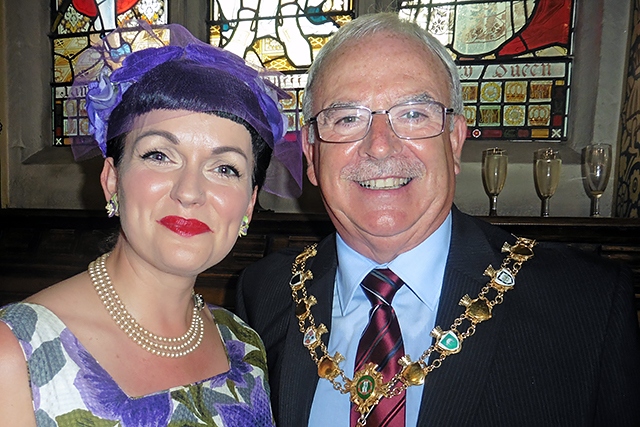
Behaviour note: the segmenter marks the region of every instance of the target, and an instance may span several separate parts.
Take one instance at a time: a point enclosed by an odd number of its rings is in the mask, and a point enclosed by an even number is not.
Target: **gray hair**
[[[455,114],[463,114],[463,105],[460,79],[457,67],[451,56],[441,43],[432,35],[415,23],[400,19],[396,13],[387,12],[363,15],[341,27],[321,49],[308,71],[308,77],[302,104],[303,113],[306,118],[312,117],[312,103],[314,86],[316,82],[330,63],[330,56],[344,44],[350,41],[362,39],[377,33],[385,32],[407,37],[422,43],[426,49],[437,56],[445,67],[450,79],[450,102]]]

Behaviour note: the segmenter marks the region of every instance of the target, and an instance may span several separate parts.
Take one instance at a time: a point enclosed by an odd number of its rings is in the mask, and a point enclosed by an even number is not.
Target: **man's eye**
[[[357,123],[363,119],[362,114],[360,114],[358,110],[346,109],[338,109],[334,110],[326,110],[318,116],[318,123],[322,126],[332,126],[349,125],[355,123]]]
[[[410,109],[412,110],[401,111],[398,117],[403,120],[409,120],[413,121],[426,119],[430,116],[427,111],[423,110],[415,109]]]
[[[336,121],[336,124],[341,125],[352,124],[357,123],[360,119],[359,117],[355,116],[345,116]]]

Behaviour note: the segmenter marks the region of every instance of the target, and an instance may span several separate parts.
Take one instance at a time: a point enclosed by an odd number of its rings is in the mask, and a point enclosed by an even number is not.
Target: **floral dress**
[[[273,426],[266,375],[266,358],[263,346],[257,334],[231,312],[215,306],[209,306],[225,346],[230,366],[230,371],[199,382],[140,397],[132,398],[125,394],[116,383],[54,313],[39,304],[17,303],[0,308],[0,320],[8,325],[18,339],[25,355],[30,377],[33,402],[38,427],[93,426],[97,427],[214,426]]]

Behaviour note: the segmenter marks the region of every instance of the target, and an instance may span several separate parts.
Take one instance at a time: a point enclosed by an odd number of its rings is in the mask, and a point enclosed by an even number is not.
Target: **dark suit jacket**
[[[515,288],[505,294],[503,303],[495,307],[491,319],[478,325],[476,333],[463,342],[461,353],[450,356],[426,378],[418,426],[640,426],[640,339],[629,270],[562,245],[540,243],[534,249],[534,257],[525,263],[516,278]],[[239,279],[237,311],[263,338],[267,351],[273,410],[278,427],[306,427],[318,378],[317,369],[303,343],[294,311],[289,284],[292,263],[299,250],[286,250],[269,256],[246,269]],[[489,279],[482,274],[489,264],[498,268],[505,256],[500,250],[504,242],[514,243],[514,237],[499,228],[461,213],[454,206],[451,243],[436,323],[446,331],[463,310],[458,301],[467,293],[474,299]],[[331,330],[331,309],[337,261],[334,235],[319,243],[317,256],[306,263],[315,276],[307,290],[319,300],[312,309],[317,325],[324,323]],[[431,345],[432,337],[424,336],[424,349]],[[327,426],[332,426],[331,414],[327,414]],[[414,361],[421,355],[411,355]]]

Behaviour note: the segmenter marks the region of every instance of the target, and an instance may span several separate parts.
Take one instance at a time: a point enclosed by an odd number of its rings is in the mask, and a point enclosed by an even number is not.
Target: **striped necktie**
[[[372,305],[369,316],[369,322],[359,342],[355,365],[355,372],[361,369],[369,362],[377,364],[385,382],[390,379],[402,369],[397,360],[404,356],[404,348],[400,329],[395,312],[391,305],[393,297],[404,283],[390,269],[374,269],[366,276],[361,285]],[[367,419],[367,427],[405,427],[405,392],[402,393],[391,398],[383,398],[373,409]],[[359,414],[352,404],[351,419],[351,426],[356,426]]]

